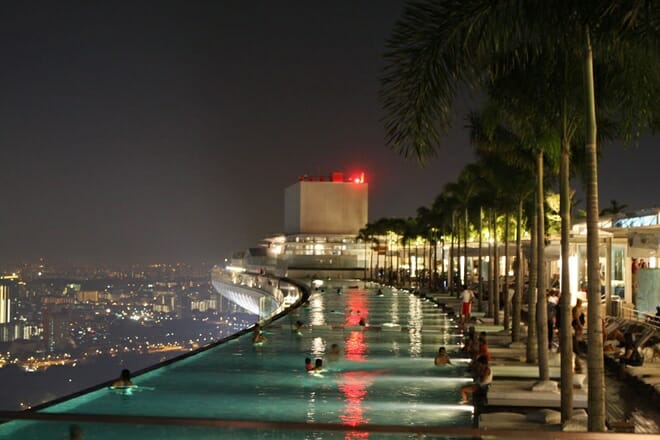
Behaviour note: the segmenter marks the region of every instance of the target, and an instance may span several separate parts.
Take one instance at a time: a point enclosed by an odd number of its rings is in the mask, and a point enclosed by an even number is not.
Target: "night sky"
[[[40,256],[53,263],[217,262],[263,237],[283,230],[283,191],[303,174],[326,175],[333,171],[364,171],[370,184],[370,221],[386,216],[408,216],[431,201],[471,158],[471,149],[460,117],[437,158],[422,169],[414,160],[404,160],[386,147],[378,92],[384,43],[401,11],[402,1],[222,1],[4,2],[0,7],[0,52],[2,56],[0,114],[0,196],[0,264],[34,261]],[[601,170],[601,205],[613,199],[632,208],[659,206],[657,180],[658,155],[657,138],[647,138],[637,150],[606,145]]]

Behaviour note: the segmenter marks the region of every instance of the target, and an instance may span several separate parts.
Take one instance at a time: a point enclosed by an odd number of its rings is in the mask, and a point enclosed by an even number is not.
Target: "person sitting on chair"
[[[620,363],[623,365],[637,366],[641,366],[643,363],[643,359],[639,351],[635,345],[633,340],[633,336],[631,332],[626,332],[624,336],[624,350],[623,354],[620,359]]]

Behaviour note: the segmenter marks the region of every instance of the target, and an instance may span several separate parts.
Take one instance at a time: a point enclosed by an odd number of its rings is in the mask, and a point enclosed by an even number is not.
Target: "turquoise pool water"
[[[312,293],[308,304],[264,329],[267,340],[262,346],[253,346],[250,334],[135,378],[138,388],[128,396],[105,388],[50,407],[48,412],[214,418],[271,421],[335,423],[350,426],[366,424],[393,425],[470,427],[472,422],[472,407],[458,405],[460,387],[471,380],[464,375],[466,360],[455,356],[462,337],[453,323],[433,305],[403,291],[382,289],[383,295],[378,297],[375,289],[350,288],[336,283]],[[226,431],[208,428],[80,423],[85,439],[264,438],[395,438],[391,435],[355,433],[322,433],[247,431]],[[66,438],[69,423],[16,421],[0,426],[0,437],[22,439]],[[440,345],[446,346],[455,364],[450,366],[434,367],[433,358]],[[318,375],[307,373],[304,368],[304,357],[324,359],[325,371]],[[327,354],[332,344],[340,345],[340,356],[335,360]],[[295,320],[301,320],[305,325],[300,333],[292,330]],[[365,327],[358,325],[361,319],[367,323]]]

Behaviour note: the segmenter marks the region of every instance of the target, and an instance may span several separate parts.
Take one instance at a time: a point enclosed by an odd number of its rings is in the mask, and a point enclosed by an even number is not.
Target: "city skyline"
[[[166,262],[220,263],[231,253],[255,244],[261,237],[282,232],[284,190],[304,174],[326,176],[334,171],[364,171],[369,185],[369,218],[414,216],[417,206],[427,206],[473,157],[463,119],[458,117],[438,158],[422,168],[387,148],[378,91],[385,41],[401,12],[403,1],[337,2],[326,4],[254,2],[186,3],[91,4],[86,2],[13,4],[5,7],[0,21],[7,34],[0,44],[5,60],[0,159],[5,166],[0,181],[0,192],[6,208],[0,218],[0,265],[36,261],[41,257],[52,263],[95,264]],[[657,138],[643,137],[637,149],[605,143],[600,168],[600,202],[604,209],[612,198],[634,210],[659,205],[655,192],[658,157]]]

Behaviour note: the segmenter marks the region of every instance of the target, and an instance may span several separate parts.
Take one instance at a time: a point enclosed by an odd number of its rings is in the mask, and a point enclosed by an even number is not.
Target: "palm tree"
[[[405,155],[415,154],[422,161],[430,155],[435,155],[441,132],[451,125],[452,102],[462,85],[478,89],[507,70],[494,67],[525,65],[528,54],[542,52],[555,59],[566,55],[573,61],[581,60],[584,70],[583,86],[586,104],[587,202],[588,282],[589,302],[598,304],[600,283],[598,269],[598,193],[595,88],[593,65],[594,58],[600,61],[599,68],[619,67],[624,59],[628,58],[621,71],[628,87],[612,89],[621,96],[615,103],[620,113],[618,117],[633,121],[628,128],[658,123],[657,108],[659,83],[657,62],[660,15],[658,3],[650,0],[631,2],[600,1],[523,3],[516,1],[491,2],[484,0],[445,0],[437,2],[420,2],[407,5],[389,43],[388,63],[383,82],[389,144]],[[600,326],[589,326],[589,431],[601,431],[605,429],[602,341]],[[600,322],[599,307],[589,307],[589,322]],[[641,47],[649,52],[645,58],[635,58]]]
[[[432,208],[422,206],[417,209],[416,225],[417,225],[418,234],[424,238],[424,264],[425,272],[429,278],[424,280],[429,282],[429,288],[434,289],[433,282],[437,269],[437,251],[438,233],[440,230],[440,220],[439,213]],[[427,259],[426,244],[428,244],[428,257]]]
[[[613,200],[610,200],[610,206],[601,210],[599,214],[600,216],[604,216],[616,214],[621,213],[627,208],[627,204],[620,205],[615,199],[611,199]]]
[[[517,207],[516,250],[516,260],[518,264],[518,269],[516,275],[516,285],[515,300],[513,306],[513,317],[512,341],[517,342],[519,338],[520,314],[522,298],[522,264],[521,231],[523,206],[526,199],[530,196],[535,185],[533,175],[535,171],[536,155],[533,150],[526,146],[525,138],[515,133],[534,132],[522,127],[504,126],[506,113],[493,108],[490,101],[483,116],[472,112],[469,117],[470,136],[472,144],[476,146],[478,156],[485,164],[484,169],[489,171],[489,180],[491,189],[500,188],[503,206],[512,211],[514,206]],[[505,306],[505,326],[507,323],[509,304],[507,299]],[[536,349],[528,355],[530,360],[536,360]],[[533,308],[536,302],[530,301]],[[531,324],[531,330],[535,330]],[[545,367],[541,369],[546,372]]]
[[[365,260],[364,266],[363,279],[366,281],[368,277],[367,275],[368,271],[367,266],[367,255],[368,245],[370,241],[371,243],[372,237],[370,234],[369,227],[369,223],[365,227],[360,229],[356,238],[356,240],[361,241],[364,245],[364,262]],[[369,266],[371,269],[371,260]],[[373,253],[370,254],[373,255]]]
[[[444,236],[449,236],[450,242],[448,261],[448,271],[447,276],[448,288],[450,292],[454,292],[457,286],[454,285],[455,259],[456,254],[455,249],[455,240],[459,230],[458,225],[457,216],[459,208],[459,203],[455,195],[446,189],[435,199],[434,206],[439,206],[441,210],[445,213],[445,221]]]
[[[454,201],[460,216],[460,223],[463,241],[463,248],[464,264],[462,278],[464,284],[469,285],[468,275],[467,250],[467,240],[470,227],[469,216],[469,208],[478,191],[478,177],[481,171],[477,164],[468,164],[462,170],[456,182],[448,183],[445,187],[445,191]],[[460,247],[460,234],[459,236],[459,249]]]
[[[444,251],[446,237],[452,233],[452,220],[453,216],[452,209],[452,202],[448,197],[446,193],[442,193],[437,196],[432,205],[431,210],[433,213],[434,224],[439,231],[435,232],[439,234],[441,243],[441,257],[440,255],[441,264],[440,277],[441,279],[446,276],[447,269],[445,266],[445,249]],[[447,280],[449,281],[451,277],[447,276]]]

